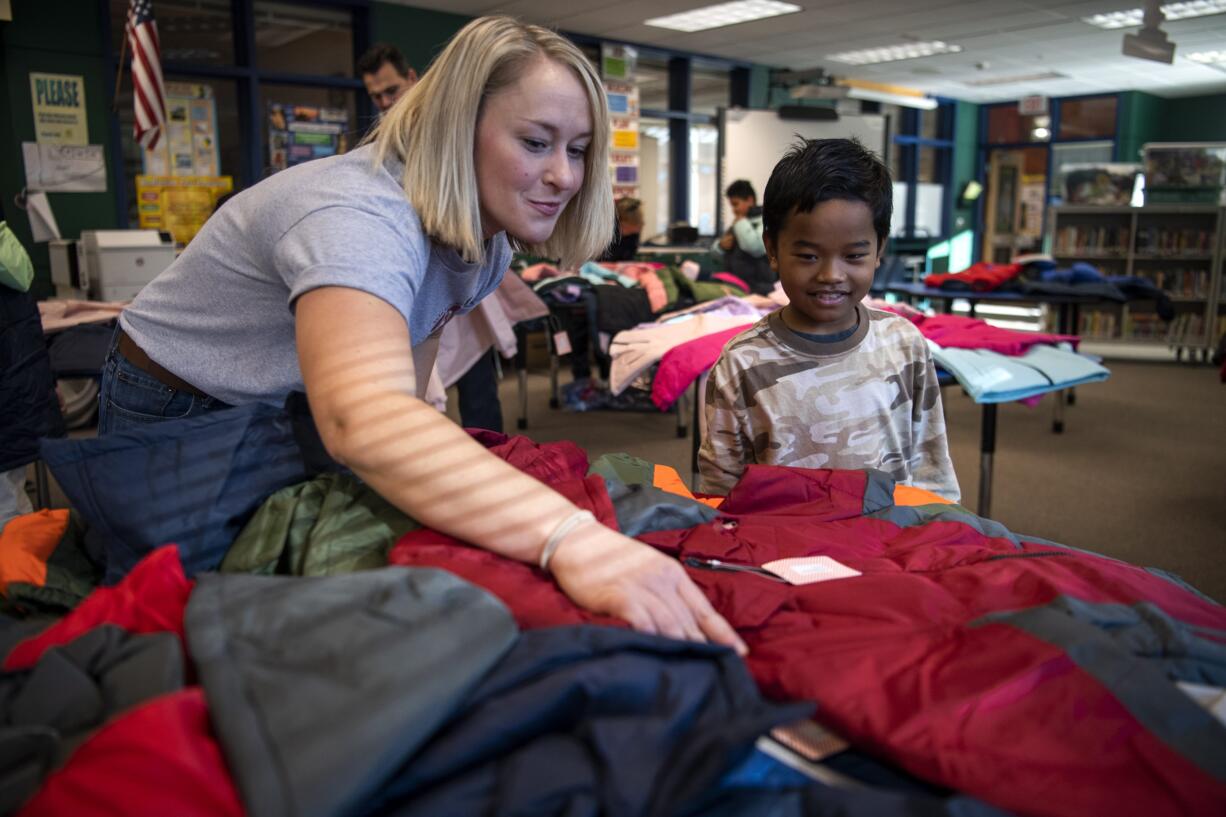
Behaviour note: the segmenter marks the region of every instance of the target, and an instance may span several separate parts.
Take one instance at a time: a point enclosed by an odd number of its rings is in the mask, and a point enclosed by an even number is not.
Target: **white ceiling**
[[[1062,96],[1124,90],[1142,90],[1164,97],[1226,92],[1226,70],[1194,63],[1185,56],[1196,51],[1226,50],[1226,14],[1163,23],[1163,29],[1177,46],[1174,66],[1124,57],[1120,48],[1125,30],[1105,31],[1080,21],[1091,14],[1142,7],[1142,0],[1091,0],[1087,2],[1043,0],[791,0],[805,9],[798,13],[696,33],[675,32],[643,25],[643,20],[708,5],[716,0],[391,0],[406,5],[473,16],[506,12],[526,21],[604,38],[704,54],[797,70],[821,66],[832,74],[910,87],[933,94],[976,102],[1011,100],[1030,94]],[[825,59],[827,54],[931,39],[961,46],[962,52],[870,66],[848,66]],[[1052,71],[1068,78],[984,86],[967,85],[968,81],[1013,77]]]

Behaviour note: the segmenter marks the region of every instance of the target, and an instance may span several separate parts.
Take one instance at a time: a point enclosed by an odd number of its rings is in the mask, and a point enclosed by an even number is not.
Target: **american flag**
[[[134,92],[135,123],[134,136],[137,142],[147,149],[151,150],[156,147],[166,123],[165,93],[160,58],[160,47],[156,24],[152,10],[152,0],[130,0],[126,34],[132,55],[131,70]]]

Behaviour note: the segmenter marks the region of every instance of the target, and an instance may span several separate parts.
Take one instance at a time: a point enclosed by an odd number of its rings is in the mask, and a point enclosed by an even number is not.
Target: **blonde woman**
[[[395,505],[424,524],[505,556],[543,565],[576,603],[594,611],[620,616],[638,629],[682,638],[715,640],[743,651],[745,646],[674,561],[599,524],[560,495],[491,455],[421,399],[433,362],[438,334],[449,318],[469,309],[496,288],[511,258],[511,245],[572,264],[597,256],[609,242],[614,213],[606,175],[609,129],[605,96],[591,65],[571,43],[551,31],[502,17],[476,19],[456,35],[419,83],[390,109],[369,143],[343,156],[309,162],[282,172],[239,194],[214,216],[172,266],[145,288],[123,315],[103,376],[100,432],[257,401],[280,403],[290,391],[305,390],[327,451]]]

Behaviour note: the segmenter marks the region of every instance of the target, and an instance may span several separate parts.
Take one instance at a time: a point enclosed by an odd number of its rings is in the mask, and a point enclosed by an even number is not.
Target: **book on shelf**
[[[1168,335],[1169,327],[1156,313],[1126,311],[1123,322],[1122,337],[1126,339],[1143,340],[1160,339]]]
[[[1160,269],[1137,271],[1140,275],[1149,279],[1157,286],[1173,296],[1187,298],[1203,299],[1208,297],[1210,278],[1209,271],[1205,269],[1183,268]]]
[[[1079,335],[1085,338],[1094,339],[1108,339],[1116,337],[1117,316],[1112,312],[1096,310],[1083,311],[1080,317]]]
[[[1172,256],[1207,256],[1212,254],[1215,235],[1213,229],[1201,228],[1183,228],[1142,226],[1137,229],[1135,252],[1139,255]]]
[[[1081,225],[1066,225],[1057,231],[1054,244],[1056,254],[1095,256],[1100,255],[1125,254],[1128,248],[1130,231],[1128,227]]]
[[[1191,344],[1198,345],[1203,342],[1204,326],[1203,316],[1197,313],[1186,312],[1179,315],[1172,321],[1166,336],[1167,342],[1173,345],[1184,345]]]

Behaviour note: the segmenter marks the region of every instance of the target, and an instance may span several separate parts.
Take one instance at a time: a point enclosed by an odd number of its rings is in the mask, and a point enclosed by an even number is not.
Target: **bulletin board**
[[[726,109],[719,113],[720,196],[721,200],[719,230],[723,231],[732,221],[731,211],[722,192],[732,180],[747,179],[752,184],[761,202],[767,182],[776,163],[799,136],[808,139],[833,138],[857,138],[866,146],[885,158],[888,133],[886,117],[878,114],[842,115],[836,121],[819,121],[781,118],[775,110]]]

